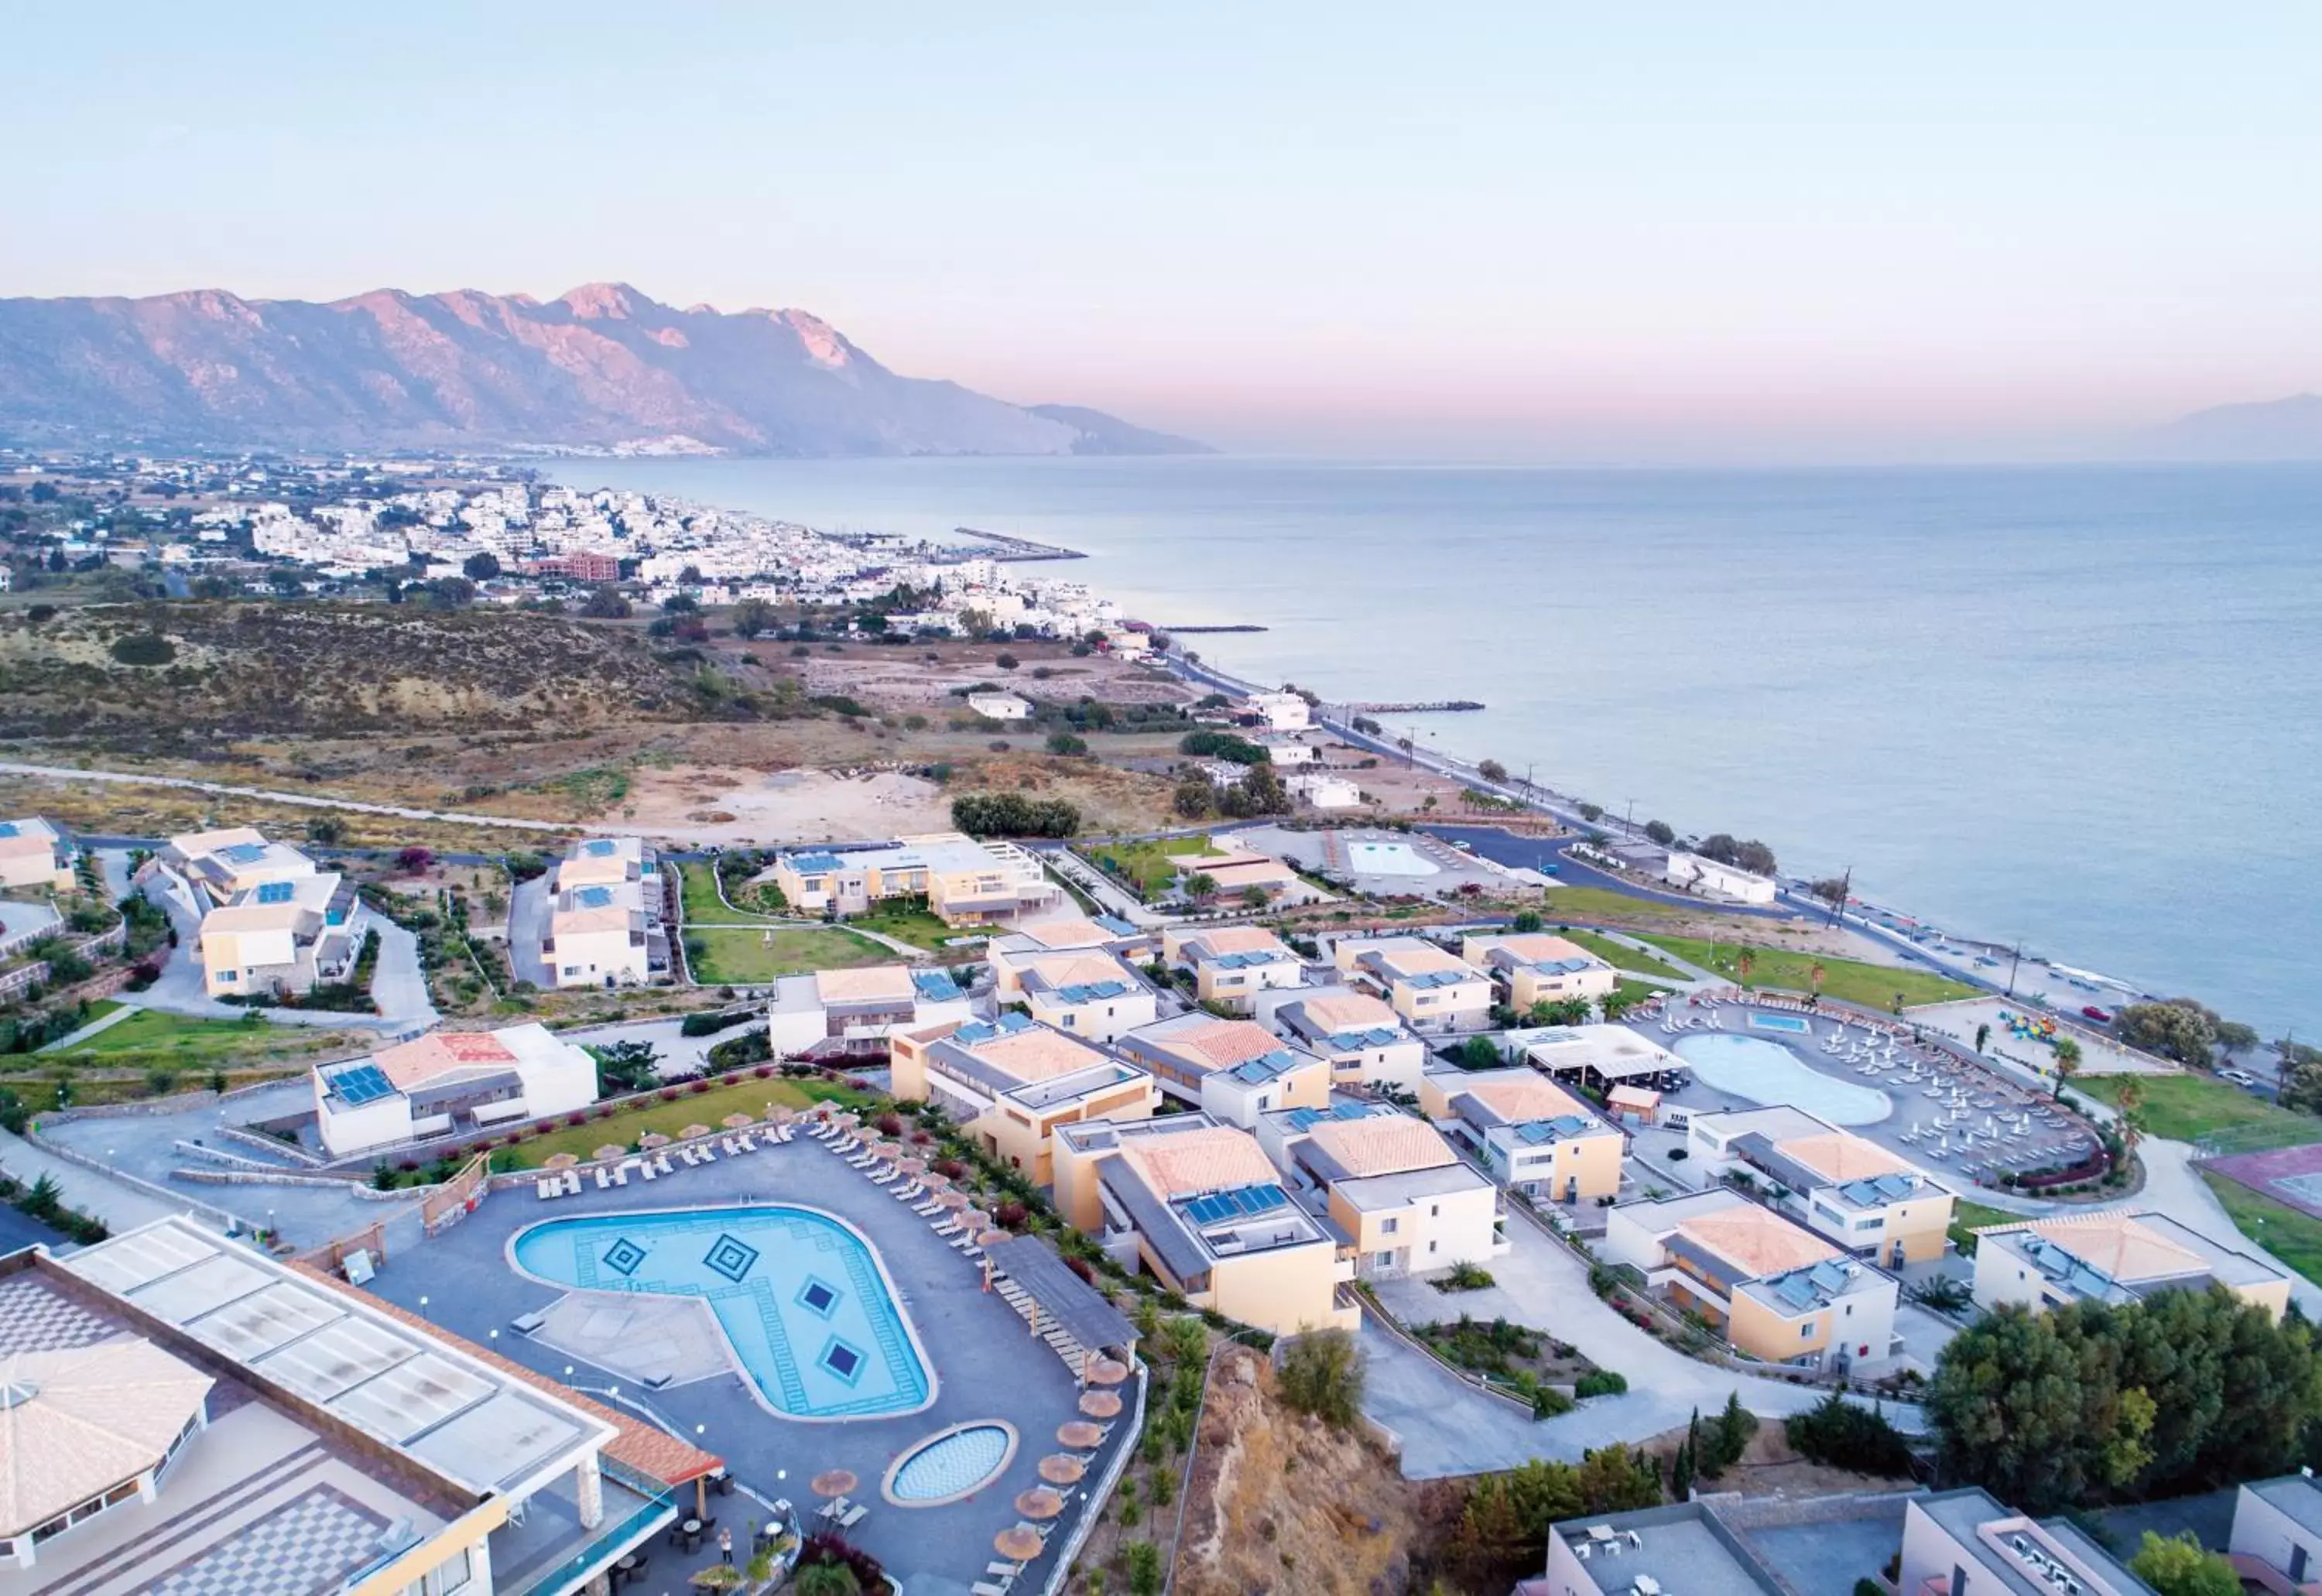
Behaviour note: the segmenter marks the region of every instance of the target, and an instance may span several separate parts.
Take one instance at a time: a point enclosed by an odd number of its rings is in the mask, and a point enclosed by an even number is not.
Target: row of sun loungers
[[[631,1155],[616,1163],[599,1163],[587,1170],[599,1190],[626,1185],[633,1173],[648,1182],[674,1175],[681,1167],[696,1167],[718,1162],[718,1151],[705,1141],[690,1144],[676,1144],[644,1154]],[[783,1145],[794,1138],[796,1128],[788,1125],[755,1126],[718,1138],[718,1145],[728,1158]],[[583,1171],[572,1169],[540,1177],[535,1183],[538,1197],[544,1201],[580,1194],[583,1188]]]

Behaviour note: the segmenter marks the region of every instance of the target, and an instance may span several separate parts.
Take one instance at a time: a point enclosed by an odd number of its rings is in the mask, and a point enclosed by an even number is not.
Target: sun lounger
[[[971,1596],[1008,1596],[1013,1582],[1013,1576],[1008,1576],[996,1582],[988,1580],[977,1582],[971,1585]]]
[[[650,1161],[641,1161],[639,1166],[640,1172],[645,1181],[649,1182],[655,1179],[657,1172],[654,1163]]]
[[[565,1172],[565,1190],[567,1195],[578,1195],[581,1189],[580,1176],[577,1170]]]
[[[626,1160],[612,1169],[610,1177],[613,1184],[617,1186],[626,1186],[629,1167],[634,1161]]]
[[[1012,1578],[1022,1572],[1023,1564],[995,1560],[987,1564],[986,1575],[997,1578]]]
[[[670,1176],[673,1172],[667,1154],[664,1151],[654,1162],[661,1176]]]
[[[548,1199],[556,1193],[552,1190],[553,1183],[550,1179],[544,1177],[536,1181],[536,1190],[538,1198],[543,1200]]]
[[[609,1189],[610,1181],[608,1172],[601,1165],[594,1171],[595,1179],[598,1189],[601,1190]]]
[[[837,1520],[840,1528],[852,1528],[862,1521],[867,1516],[869,1509],[866,1505],[858,1503],[850,1506],[846,1512]]]
[[[698,1148],[698,1155],[700,1162],[705,1163],[716,1163],[716,1154],[713,1150],[706,1145]]]
[[[752,1133],[745,1131],[736,1138],[742,1152],[754,1152],[757,1150],[756,1145]]]

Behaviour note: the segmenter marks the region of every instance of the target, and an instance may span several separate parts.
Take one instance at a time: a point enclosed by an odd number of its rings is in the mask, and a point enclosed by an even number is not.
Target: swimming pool
[[[1356,873],[1391,876],[1422,876],[1440,873],[1437,866],[1407,843],[1390,841],[1353,841],[1346,844],[1348,869]]]
[[[1893,1112],[1893,1102],[1884,1091],[1831,1077],[1811,1067],[1787,1046],[1767,1039],[1740,1035],[1704,1034],[1679,1037],[1673,1046],[1703,1084],[1761,1105],[1791,1104],[1836,1126],[1860,1126],[1883,1121]]]
[[[1748,1017],[1748,1026],[1757,1029],[1798,1035],[1809,1034],[1811,1030],[1810,1023],[1801,1017],[1752,1012]]]
[[[1012,1426],[992,1419],[962,1424],[931,1437],[898,1458],[882,1483],[882,1494],[900,1506],[937,1506],[960,1499],[981,1488],[1001,1472],[1015,1454],[1019,1438]]]
[[[520,1230],[509,1242],[510,1261],[518,1271],[544,1282],[579,1290],[695,1297],[706,1300],[738,1362],[769,1408],[790,1418],[819,1419],[893,1415],[922,1409],[933,1400],[934,1381],[913,1331],[871,1245],[851,1227],[816,1209],[770,1204],[681,1211],[668,1210],[549,1219]]]

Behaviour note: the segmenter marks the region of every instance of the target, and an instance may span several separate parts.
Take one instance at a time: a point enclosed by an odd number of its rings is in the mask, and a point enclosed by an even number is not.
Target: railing
[[[676,1513],[674,1495],[664,1489],[609,1528],[602,1529],[572,1555],[517,1584],[495,1582],[497,1596],[525,1596],[545,1588],[571,1589],[613,1560],[621,1546],[642,1539]]]

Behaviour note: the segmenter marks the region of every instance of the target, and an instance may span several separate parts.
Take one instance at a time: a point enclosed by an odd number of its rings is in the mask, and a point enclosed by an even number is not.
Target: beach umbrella
[[[937,1199],[944,1208],[955,1212],[969,1208],[974,1201],[966,1192],[947,1187],[939,1193]]]
[[[1094,1385],[1108,1386],[1119,1385],[1127,1379],[1129,1372],[1127,1365],[1110,1357],[1098,1357],[1089,1366],[1085,1376],[1088,1382]]]
[[[1037,1520],[1047,1519],[1060,1516],[1065,1505],[1064,1499],[1056,1491],[1045,1485],[1024,1491],[1015,1500],[1016,1509],[1027,1518]]]
[[[647,1132],[639,1137],[640,1145],[646,1149],[656,1149],[667,1146],[672,1143],[672,1138],[666,1134],[656,1132]]]
[[[690,1141],[710,1134],[710,1127],[705,1125],[695,1123],[683,1127],[679,1134],[679,1139]]]
[[[552,1171],[563,1171],[572,1169],[580,1162],[577,1154],[567,1152],[552,1155],[544,1161],[544,1167]]]
[[[859,1486],[859,1478],[854,1472],[842,1468],[835,1468],[815,1475],[809,1486],[816,1495],[832,1497],[842,1496],[855,1491]]]
[[[1038,1532],[1027,1528],[1012,1527],[995,1535],[993,1546],[1001,1557],[1016,1563],[1025,1563],[1038,1557],[1044,1549],[1045,1543]]]
[[[1078,1482],[1085,1474],[1085,1465],[1077,1456],[1061,1454],[1044,1457],[1038,1466],[1038,1472],[1042,1479],[1054,1485],[1064,1486]]]
[[[724,1117],[721,1123],[727,1129],[739,1129],[746,1127],[755,1123],[754,1117],[745,1113],[736,1111]]]
[[[1122,1403],[1119,1395],[1111,1391],[1092,1390],[1083,1393],[1078,1403],[1079,1411],[1093,1418],[1107,1419],[1117,1418],[1122,1410]]]
[[[900,1158],[902,1151],[899,1145],[882,1140],[870,1143],[868,1149],[873,1156],[887,1162],[894,1162]]]
[[[620,1160],[627,1156],[626,1148],[619,1145],[607,1144],[595,1148],[593,1157],[599,1162],[612,1162]]]
[[[1010,1233],[1000,1228],[990,1228],[980,1232],[974,1236],[975,1243],[978,1246],[986,1248],[1011,1238]]]
[[[787,1125],[795,1121],[799,1117],[796,1110],[788,1105],[768,1102],[766,1117],[768,1121],[778,1126]]]
[[[1100,1445],[1105,1436],[1101,1427],[1085,1419],[1074,1419],[1061,1425],[1056,1434],[1059,1445],[1081,1450],[1092,1448]]]
[[[899,1166],[901,1172],[917,1177],[928,1175],[928,1164],[923,1157],[907,1157],[902,1160]]]

